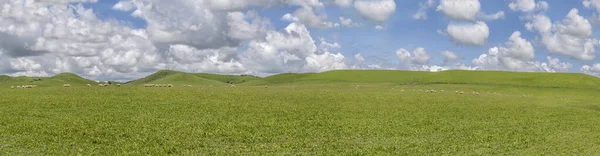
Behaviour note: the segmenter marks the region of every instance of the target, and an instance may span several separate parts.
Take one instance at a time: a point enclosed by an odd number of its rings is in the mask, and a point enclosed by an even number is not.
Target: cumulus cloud
[[[593,8],[597,10],[598,11],[600,11],[600,0],[583,0],[582,3],[586,8]]]
[[[514,0],[510,3],[509,4],[509,8],[514,11],[529,12],[536,11],[534,10],[539,10],[543,11],[548,9],[549,7],[548,3],[545,1],[540,1],[536,2],[535,0]]]
[[[473,64],[476,65],[479,70],[506,70],[513,71],[536,72],[567,72],[573,65],[567,62],[561,62],[558,58],[554,58],[547,56],[546,58],[548,62],[528,61],[502,56],[502,54],[497,47],[495,47],[490,49],[488,53],[480,55],[478,58],[473,59]]]
[[[344,69],[348,67],[343,54],[330,52],[330,49],[336,49],[341,46],[336,43],[329,43],[322,39],[318,48],[309,32],[304,25],[293,23],[282,30],[277,32],[275,31],[269,32],[264,40],[260,41],[251,41],[248,49],[241,57],[244,64],[258,72],[269,73],[294,72],[317,72],[338,69]]]
[[[485,20],[492,20],[503,19],[505,15],[506,14],[502,11],[500,11],[494,14],[491,14],[487,15],[489,14],[479,13],[478,16],[479,18]]]
[[[489,50],[487,54],[483,54],[476,58],[472,61],[474,65],[478,66],[479,69],[488,70],[505,70],[516,71],[539,72],[566,72],[573,66],[569,63],[565,62],[561,62],[558,58],[546,57],[547,62],[541,62],[533,61],[534,55],[534,49],[531,43],[521,37],[521,33],[519,31],[515,31],[509,38],[509,39],[505,44],[498,47],[494,47]]]
[[[435,5],[435,1],[433,0],[426,0],[426,2],[419,3],[419,10],[413,15],[413,19],[419,19],[426,20],[428,18],[427,11],[427,10]]]
[[[526,27],[531,30],[537,30],[541,36],[541,42],[551,54],[552,53],[565,55],[578,60],[593,60],[596,58],[595,51],[595,47],[599,44],[597,39],[593,38],[592,34],[593,30],[589,21],[577,13],[579,13],[577,9],[572,9],[563,20],[555,22],[554,24],[550,23],[550,19],[544,15],[537,15],[533,17],[532,22],[527,23]]]
[[[135,4],[130,1],[120,1],[112,7],[112,9],[122,11],[129,11],[133,9],[134,9],[135,5],[134,7]]]
[[[481,21],[479,21],[475,23],[450,23],[447,28],[447,32],[451,39],[456,42],[459,43],[467,45],[481,46],[485,45],[486,40],[489,36],[489,30],[488,25]]]
[[[592,75],[600,77],[600,64],[595,64],[591,65],[583,65],[580,70],[581,70],[581,72]]]
[[[333,0],[335,4],[341,7],[348,7],[352,5],[353,0]]]
[[[327,21],[327,16],[323,15],[318,15],[314,12],[312,8],[307,8],[303,7],[298,9],[292,14],[285,14],[281,19],[285,21],[294,22],[296,22],[307,25],[311,27],[322,28],[330,28],[339,27],[340,25],[339,23],[335,23]]]
[[[424,65],[429,64],[429,62],[432,58],[432,56],[427,53],[424,48],[420,47],[413,50],[412,54],[408,51],[407,50],[402,48],[396,51],[396,55],[400,61],[400,64],[410,67],[414,65]]]
[[[373,0],[371,1],[361,0],[356,2],[355,1],[354,6],[356,9],[360,14],[368,19],[375,21],[382,22],[387,20],[396,10],[396,4],[394,0]]]
[[[457,61],[463,58],[459,56],[458,55],[451,51],[445,50],[447,51],[443,51],[439,54],[444,58],[444,62],[445,64],[451,62]]]
[[[481,4],[480,4],[479,0],[441,0],[440,3],[437,8],[438,11],[441,11],[448,17],[455,20],[465,20],[474,21],[476,20],[476,16],[479,12],[481,8]]]
[[[357,27],[361,26],[361,23],[357,23],[353,22],[353,20],[349,18],[346,18],[341,16],[340,18],[339,16],[339,18],[341,25],[341,26],[348,27]]]
[[[85,9],[82,5],[68,6],[58,1],[52,5],[30,1],[10,1],[2,3],[0,18],[0,34],[6,42],[0,42],[0,48],[5,50],[3,55],[11,57],[9,69],[4,69],[4,72],[37,75],[56,74],[60,72],[78,71],[85,76],[103,76],[98,74],[94,75],[84,72],[96,69],[111,69],[113,74],[125,74],[135,72],[142,72],[148,69],[154,69],[153,64],[157,63],[160,59],[156,49],[149,39],[145,30],[133,29],[114,21],[105,21],[98,19],[91,9]],[[21,68],[25,66],[36,68]]]

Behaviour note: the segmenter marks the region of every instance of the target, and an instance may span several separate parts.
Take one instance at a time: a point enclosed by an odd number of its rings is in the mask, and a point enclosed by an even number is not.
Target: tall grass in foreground
[[[313,155],[404,155],[477,154],[536,155],[557,154],[592,155],[600,152],[600,98],[597,90],[570,89],[525,88],[494,86],[456,85],[389,86],[372,86],[364,85],[357,89],[351,86],[283,86],[248,87],[140,88],[136,87],[114,88],[43,88],[27,90],[0,89],[0,155],[121,155],[125,154],[142,155],[263,155],[267,154],[282,155],[286,154]],[[425,89],[446,90],[435,94],[430,94],[419,91]],[[463,90],[467,93],[462,95],[455,94],[454,90]],[[479,96],[471,95],[470,91],[482,92]]]

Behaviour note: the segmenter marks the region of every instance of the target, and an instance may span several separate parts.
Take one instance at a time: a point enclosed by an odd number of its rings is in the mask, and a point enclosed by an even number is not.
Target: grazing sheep
[[[63,87],[67,87],[67,88],[72,86],[69,84],[63,84]]]
[[[11,89],[14,89],[16,87],[12,86],[11,85]]]
[[[266,85],[263,87],[268,88],[268,86]]]
[[[104,88],[105,87],[109,86],[109,84],[104,84]]]
[[[121,84],[117,84],[117,87],[121,87]]]
[[[20,86],[15,87],[19,89],[23,87]]]
[[[211,85],[208,87],[213,87],[213,85]]]
[[[232,89],[233,88],[237,87],[235,85],[231,85]],[[211,86],[212,86],[212,85],[211,84]]]
[[[102,84],[98,84],[98,87],[104,87],[104,85]]]
[[[173,85],[171,84],[167,84],[167,87],[173,87]]]
[[[91,84],[87,84],[87,87],[92,87]]]
[[[401,92],[404,92],[406,90],[402,89]]]
[[[441,92],[445,92],[445,90],[441,90]]]

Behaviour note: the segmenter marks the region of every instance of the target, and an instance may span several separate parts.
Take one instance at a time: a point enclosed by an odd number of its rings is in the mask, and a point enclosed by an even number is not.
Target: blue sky
[[[100,0],[81,3],[81,10],[90,10],[97,19],[87,19],[60,15],[51,12],[38,21],[20,21],[41,24],[33,29],[42,32],[47,29],[43,24],[61,25],[53,22],[52,18],[76,19],[91,28],[81,26],[70,30],[92,30],[99,25],[109,23],[106,33],[99,34],[104,41],[93,43],[101,45],[87,53],[68,50],[89,49],[87,39],[73,43],[73,36],[53,36],[56,41],[48,45],[23,50],[34,55],[19,55],[20,51],[1,44],[5,58],[0,74],[19,75],[50,75],[62,72],[72,72],[96,79],[131,79],[162,69],[231,74],[249,73],[260,75],[268,75],[280,72],[317,72],[339,69],[401,69],[434,71],[440,69],[498,70],[548,72],[582,72],[600,76],[600,67],[596,52],[583,54],[576,50],[584,48],[584,43],[593,43],[593,50],[597,49],[600,36],[596,21],[598,12],[595,1],[581,0],[566,1],[562,0],[481,0],[394,0],[328,0],[307,0],[289,1],[269,0],[249,1],[207,0],[195,1],[179,0],[172,3],[150,0],[133,1]],[[54,7],[78,14],[79,0],[68,3],[50,3],[28,4],[27,0],[4,2],[17,9],[41,10]],[[468,37],[461,40],[457,33],[449,33],[451,26],[465,24],[467,31],[479,21],[485,23],[489,32],[481,44],[466,43],[476,32],[460,31]],[[53,39],[45,33],[24,35],[7,28],[0,30],[13,40],[23,41],[24,45],[40,44],[40,38]],[[585,27],[563,22],[574,8],[579,11],[572,18],[591,25],[591,36],[565,33],[560,28],[585,31]],[[549,32],[526,27],[526,23],[533,23],[542,14],[552,21],[544,24],[554,28]],[[492,58],[492,64],[476,64],[474,59],[486,54],[489,62],[489,50],[498,48],[498,55]],[[439,54],[443,51],[449,51],[461,57],[444,63],[445,57]],[[427,15],[427,19],[417,19],[413,17],[427,2],[429,7],[422,8]],[[105,42],[116,36],[123,37],[123,46]],[[527,10],[521,10],[510,7],[511,3],[518,7],[526,5],[527,1],[536,6]],[[565,39],[580,39],[570,45],[557,44],[551,41],[565,41]],[[351,19],[354,26],[341,25],[340,17]],[[491,15],[502,12],[500,17],[485,19],[479,15]],[[477,10],[477,17],[468,18],[468,10]],[[522,33],[513,40],[508,40],[515,31]],[[480,8],[469,8],[466,3],[479,4]],[[359,11],[362,4],[372,15]],[[532,53],[527,50],[532,45],[534,58],[525,57]],[[199,29],[187,29],[190,25],[203,26]],[[417,55],[419,47],[428,55]],[[131,5],[131,7],[119,9],[116,5]],[[264,47],[274,48],[274,53],[267,52]],[[338,5],[338,1],[347,1],[349,5]],[[232,21],[235,13],[242,21]],[[392,11],[391,15],[377,14],[386,11]],[[560,60],[551,64],[548,57]],[[291,47],[281,43],[299,43]],[[303,30],[307,30],[308,37],[302,37]],[[361,55],[364,61],[357,61],[357,54]],[[386,7],[382,4],[395,4],[393,8]],[[142,16],[132,15],[137,9]],[[295,19],[283,19],[286,14]],[[230,36],[240,30],[244,30],[236,36]],[[109,55],[116,55],[117,59],[112,60]],[[548,7],[539,7],[545,1]],[[295,39],[294,32],[301,36]],[[411,57],[401,58],[406,53]],[[117,31],[131,31],[122,34]],[[381,31],[375,26],[383,26]],[[89,37],[97,34],[85,34]],[[290,27],[297,24],[301,27]]]

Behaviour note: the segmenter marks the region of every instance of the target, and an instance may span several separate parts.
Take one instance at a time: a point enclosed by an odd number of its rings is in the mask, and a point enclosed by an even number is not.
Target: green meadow
[[[112,86],[99,88],[96,83],[73,74],[62,74],[52,77],[37,78],[0,76],[0,155],[597,155],[600,150],[600,79],[589,75],[562,73],[528,73],[477,71],[416,72],[406,71],[336,71],[301,74],[288,73],[265,77],[185,73],[174,71],[160,71],[147,77],[125,83],[120,87]],[[174,84],[173,88],[145,88],[143,84]],[[18,85],[39,85],[32,89],[9,89]],[[63,88],[68,83],[74,87]],[[437,93],[426,93],[433,89]]]

